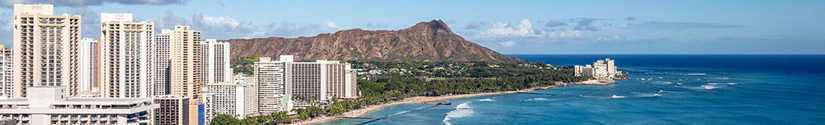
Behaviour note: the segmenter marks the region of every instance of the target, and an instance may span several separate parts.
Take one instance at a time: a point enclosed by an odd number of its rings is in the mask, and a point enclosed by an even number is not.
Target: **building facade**
[[[153,78],[154,64],[153,59],[154,43],[153,34],[154,28],[152,22],[147,22],[143,21],[137,22],[132,20],[132,14],[128,13],[101,13],[101,41],[99,42],[102,52],[100,54],[101,61],[98,65],[101,74],[100,83],[102,89],[101,93],[103,97],[142,98],[149,98],[153,97],[154,82]]]
[[[175,28],[170,35],[169,52],[170,64],[170,94],[174,95],[190,97],[196,100],[199,99],[202,84],[201,73],[201,52],[199,44],[200,38],[200,31],[192,30],[187,26],[176,25]]]
[[[78,68],[79,64],[79,43],[81,35],[81,16],[77,15],[54,15],[54,11],[53,5],[47,4],[14,4],[13,50],[14,54],[14,78],[15,84],[14,97],[23,97],[27,96],[27,87],[38,86],[61,86],[65,88],[66,95],[70,96],[74,96],[78,94],[79,88]]]
[[[83,98],[69,97],[66,93],[66,88],[58,86],[36,86],[34,87],[29,87],[28,91],[35,94],[31,94],[24,98],[18,98],[0,99],[0,119],[12,119],[19,125],[38,125],[61,124],[77,124],[100,125],[125,125],[152,124],[153,118],[153,111],[160,106],[156,104],[149,98]]]
[[[200,31],[191,30],[189,26],[176,25],[174,30],[171,30],[169,38],[170,39],[169,46],[170,69],[169,82],[170,86],[169,91],[170,95],[190,97],[190,114],[197,114],[199,105],[201,104],[201,91],[203,83],[201,77],[201,58],[199,42],[201,37]],[[198,119],[198,115],[190,115],[190,123],[196,123]]]
[[[201,77],[205,83],[231,82],[232,75],[232,71],[230,68],[230,44],[227,42],[219,42],[215,39],[207,39],[199,43],[201,50],[202,68],[203,76]]]
[[[269,57],[260,57],[258,62],[254,62],[254,70],[255,82],[258,87],[258,108],[259,112],[263,114],[267,114],[280,111],[284,111],[288,109],[284,104],[283,98],[289,94],[286,92],[287,84],[286,67],[287,63],[283,60],[279,61],[274,61]],[[288,101],[285,103],[289,103]]]
[[[14,79],[13,73],[14,75],[13,66],[13,54],[11,49],[4,45],[0,45],[0,98],[8,98],[13,97],[14,82],[13,77]]]
[[[160,95],[154,97],[154,102],[159,105],[159,108],[155,109],[154,115],[155,119],[154,124],[159,125],[189,125],[190,117],[189,104],[189,98],[185,97],[169,95]]]
[[[82,38],[80,44],[81,48],[80,49],[80,67],[79,71],[80,76],[79,77],[80,81],[79,86],[81,95],[90,96],[95,96],[99,93],[97,74],[98,74],[97,67],[98,62],[97,58],[98,51],[97,40],[89,38]]]
[[[205,124],[209,124],[212,118],[219,114],[228,114],[240,118],[256,112],[258,107],[257,102],[258,98],[256,96],[257,93],[255,85],[243,82],[239,82],[235,83],[206,83],[204,90],[204,114]]]
[[[156,42],[154,54],[155,54],[154,58],[155,64],[155,73],[154,71],[155,79],[155,95],[167,95],[171,94],[169,90],[171,89],[170,79],[170,75],[171,71],[170,64],[171,61],[169,53],[169,47],[171,39],[170,38],[172,30],[166,29],[162,29],[161,34],[157,34],[155,37],[155,42]]]
[[[573,75],[578,76],[591,76],[594,78],[602,80],[611,79],[617,78],[615,77],[618,76],[622,76],[621,72],[617,70],[614,60],[612,60],[608,58],[604,59],[606,60],[598,60],[594,63],[583,66],[577,65],[574,66],[575,74]]]
[[[355,70],[351,68],[351,64],[337,61],[318,60],[314,62],[294,62],[293,55],[281,55],[279,61],[273,61],[268,57],[261,57],[259,61],[254,64],[256,81],[259,86],[260,109],[262,113],[277,111],[278,107],[265,107],[272,105],[277,104],[276,100],[280,97],[288,97],[285,108],[298,107],[306,107],[326,102],[330,99],[337,98],[357,98],[357,82],[356,80],[357,74]],[[264,109],[271,108],[268,110]]]

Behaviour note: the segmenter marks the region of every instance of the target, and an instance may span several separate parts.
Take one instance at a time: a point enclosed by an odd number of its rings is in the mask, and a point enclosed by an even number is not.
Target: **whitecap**
[[[448,121],[451,120],[453,118],[458,118],[472,116],[474,112],[473,111],[471,106],[470,108],[469,104],[472,102],[466,102],[458,105],[456,108],[455,110],[449,112],[445,117],[442,122],[446,124],[447,125],[453,125]]]
[[[621,96],[613,95],[612,98],[625,98],[627,96]]]
[[[687,73],[687,75],[706,75],[706,73]]]
[[[675,83],[678,85],[682,85],[684,83]]]
[[[488,98],[486,99],[482,99],[477,101],[487,101],[488,102],[495,101],[495,100]]]
[[[656,93],[658,94],[655,94],[653,95],[658,97],[663,95]]]
[[[727,83],[730,85],[736,85],[738,83]]]
[[[546,101],[550,99],[544,98],[534,98],[532,99],[528,99],[524,101]],[[580,96],[584,97],[581,95],[580,95]]]
[[[702,88],[710,90],[710,89],[714,89],[719,88],[719,87],[711,85],[701,85]]]
[[[654,81],[653,84],[666,85],[673,84],[673,82],[661,81]]]

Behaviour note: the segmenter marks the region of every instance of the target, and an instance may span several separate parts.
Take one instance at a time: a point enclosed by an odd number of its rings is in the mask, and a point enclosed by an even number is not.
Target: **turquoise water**
[[[533,61],[543,61],[555,65],[585,64],[607,57],[614,59],[620,70],[629,72],[630,80],[623,80],[611,85],[575,85],[534,92],[547,94],[507,94],[448,100],[454,105],[434,107],[413,111],[430,105],[414,104],[392,106],[364,116],[373,118],[388,117],[368,124],[443,124],[464,125],[487,124],[824,124],[825,118],[825,81],[825,56],[817,55],[510,55],[523,59]],[[364,119],[342,119],[321,124],[357,124],[369,121]]]

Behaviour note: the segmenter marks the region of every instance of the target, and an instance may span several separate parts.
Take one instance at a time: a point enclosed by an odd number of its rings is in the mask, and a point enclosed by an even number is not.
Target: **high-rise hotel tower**
[[[103,97],[139,98],[150,98],[155,94],[152,92],[154,83],[153,76],[154,69],[153,65],[154,47],[153,33],[154,29],[152,22],[148,22],[142,21],[138,22],[132,20],[132,14],[126,13],[103,13],[101,16],[101,41],[99,41],[101,51],[99,56],[101,61],[98,65],[100,72],[100,84],[102,89],[101,93]]]
[[[62,86],[66,96],[75,96],[79,90],[79,79],[78,75],[79,63],[79,43],[81,35],[81,16],[77,15],[54,15],[54,9],[53,5],[45,4],[14,4],[13,44],[14,60],[14,80],[15,82],[14,97],[23,97],[27,96],[27,88],[33,86]]]
[[[175,28],[170,35],[169,49],[169,55],[171,60],[170,65],[170,91],[171,95],[185,96],[197,99],[199,98],[200,90],[202,85],[201,72],[201,52],[199,42],[200,44],[200,31],[195,30],[191,30],[189,26],[176,25]]]

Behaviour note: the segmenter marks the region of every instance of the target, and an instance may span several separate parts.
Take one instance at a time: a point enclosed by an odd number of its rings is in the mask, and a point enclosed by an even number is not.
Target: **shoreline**
[[[426,102],[443,100],[450,99],[464,98],[489,95],[508,94],[523,92],[529,92],[531,91],[549,89],[564,86],[568,84],[561,84],[557,85],[553,85],[549,86],[537,87],[527,89],[519,90],[508,91],[468,94],[450,95],[429,97],[425,96],[418,96],[406,98],[402,99],[402,101],[396,101],[377,105],[373,105],[343,113],[342,116],[328,117],[322,117],[311,119],[307,121],[296,123],[291,124],[298,125],[305,125],[318,123],[330,121],[340,119],[342,119],[338,117],[361,117],[366,114],[374,112],[389,106],[401,104],[405,104],[420,103]],[[584,84],[590,83],[587,81],[570,83],[569,85]],[[590,81],[594,80],[589,80]]]

